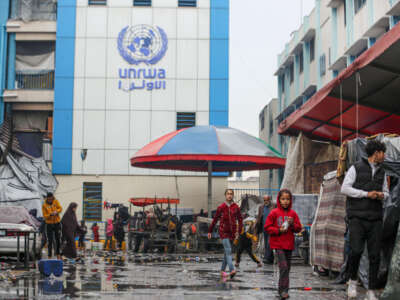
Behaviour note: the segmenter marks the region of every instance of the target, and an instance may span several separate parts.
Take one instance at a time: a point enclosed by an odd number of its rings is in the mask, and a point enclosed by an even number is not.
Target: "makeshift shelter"
[[[37,217],[42,217],[42,198],[49,192],[55,192],[58,185],[56,178],[52,174],[43,158],[34,158],[22,151],[17,138],[11,134],[10,127],[7,120],[0,127],[0,155],[1,159],[0,168],[0,206],[23,206],[28,210],[37,209]]]
[[[384,247],[382,247],[382,258],[380,272],[381,283],[385,283],[394,247],[398,228],[400,215],[400,137],[393,135],[379,135],[369,138],[359,138],[343,143],[340,155],[340,161],[337,172],[336,178],[332,172],[324,178],[324,182],[321,189],[321,193],[317,215],[314,221],[311,235],[312,249],[311,261],[313,265],[318,265],[334,271],[340,271],[340,265],[339,264],[342,257],[342,264],[345,259],[345,241],[344,236],[346,227],[345,220],[346,213],[345,208],[346,197],[340,193],[340,178],[344,176],[346,170],[352,165],[363,157],[366,157],[365,150],[365,146],[369,139],[375,138],[385,143],[387,148],[385,161],[382,165],[389,179],[389,186],[390,198],[384,202],[384,213],[382,237]],[[366,275],[368,271],[368,259],[365,253],[360,265],[359,274],[364,286],[368,288],[368,279]],[[346,270],[346,266],[342,266],[342,272]],[[342,278],[346,278],[346,274],[342,274]]]
[[[326,269],[339,272],[343,264],[344,242],[344,235],[346,231],[345,214],[346,197],[340,191],[341,185],[336,177],[336,171],[332,171],[324,176],[315,217],[311,230],[310,241],[310,261],[311,265],[321,266]]]
[[[147,145],[137,152],[131,159],[131,165],[135,167],[161,169],[208,172],[208,212],[211,217],[212,201],[212,172],[225,172],[243,170],[255,170],[281,168],[285,165],[285,159],[274,149],[261,140],[238,130],[227,127],[205,126],[196,126],[172,132],[163,136]]]
[[[323,175],[337,168],[337,161],[339,152],[339,148],[333,144],[316,142],[311,140],[301,133],[300,133],[298,137],[291,137],[290,140],[286,163],[284,177],[280,188],[287,188],[294,193],[300,194],[319,193],[319,188],[321,184]]]

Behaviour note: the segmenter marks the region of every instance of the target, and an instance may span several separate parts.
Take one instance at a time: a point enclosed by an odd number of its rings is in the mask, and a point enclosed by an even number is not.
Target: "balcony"
[[[26,89],[37,90],[46,89],[50,90],[54,89],[54,70],[40,70],[38,71],[32,72],[16,71],[15,86],[16,89]]]
[[[15,20],[21,20],[25,22],[38,21],[56,21],[57,17],[57,1],[53,0],[11,0],[11,8],[10,19]]]

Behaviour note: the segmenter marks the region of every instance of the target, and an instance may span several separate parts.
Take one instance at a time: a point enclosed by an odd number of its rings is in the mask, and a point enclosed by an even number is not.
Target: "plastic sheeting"
[[[25,157],[16,158],[9,154],[8,154],[6,159],[7,163],[0,166],[0,206],[14,206],[19,205],[24,206],[27,210],[36,209],[38,213],[38,217],[42,217],[42,198],[49,192],[55,192],[58,183],[54,176],[51,173],[45,161],[41,158],[31,160]],[[2,146],[1,150],[5,150]]]
[[[400,137],[396,136],[390,136],[378,135],[375,139],[382,141],[387,147],[385,160],[383,166],[387,176],[390,176],[389,182],[390,188],[390,197],[384,202],[384,211],[382,237],[382,246],[380,273],[380,281],[384,286],[388,273],[394,247],[399,247],[399,241],[396,242],[397,229],[399,224],[400,212]],[[367,156],[365,152],[365,146],[370,139],[358,138],[347,142],[347,149],[346,166],[349,167],[362,158]],[[364,287],[368,288],[368,260],[367,251],[365,248],[359,269],[359,276]],[[346,268],[346,262],[341,270],[345,272]],[[345,278],[347,274],[341,274],[341,277]]]
[[[50,20],[55,21],[57,18],[56,12],[57,4],[57,0],[12,0],[11,3],[11,19],[19,19],[25,22],[41,20]]]
[[[318,195],[312,194],[295,194],[293,195],[294,199],[292,208],[295,210],[298,215],[300,220],[303,225],[309,225],[313,222],[318,203]]]
[[[383,293],[380,298],[382,300],[398,300],[400,297],[400,225],[397,230],[396,246],[395,246],[391,261],[390,269],[388,279],[388,281]]]
[[[282,183],[281,188],[287,188],[293,192],[291,193],[304,194],[305,190],[304,183],[307,178],[304,178],[304,165],[310,163],[318,163],[337,160],[339,148],[334,145],[330,144],[315,142],[304,136],[301,132],[298,137],[290,137],[290,138],[284,176]]]
[[[33,216],[29,214],[28,210],[24,207],[20,206],[10,206],[8,207],[1,207],[0,210],[0,223],[5,223],[24,224],[32,226],[37,229],[39,228],[40,224],[40,222],[33,217]]]

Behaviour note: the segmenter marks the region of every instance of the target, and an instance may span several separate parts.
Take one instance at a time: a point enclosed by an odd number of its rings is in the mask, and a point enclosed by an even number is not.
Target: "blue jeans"
[[[221,271],[225,271],[227,265],[229,268],[230,272],[234,271],[234,268],[232,260],[232,245],[230,239],[226,238],[227,239],[222,239],[222,244],[224,248],[224,258],[222,264]]]

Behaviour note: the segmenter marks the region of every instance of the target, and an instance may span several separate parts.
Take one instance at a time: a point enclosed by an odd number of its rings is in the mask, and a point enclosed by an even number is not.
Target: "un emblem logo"
[[[158,62],[162,59],[166,52],[168,47],[168,39],[164,30],[157,26],[143,25],[137,25],[133,26],[128,26],[122,29],[117,39],[119,54],[130,64],[136,65],[143,63],[150,65],[156,64]]]

